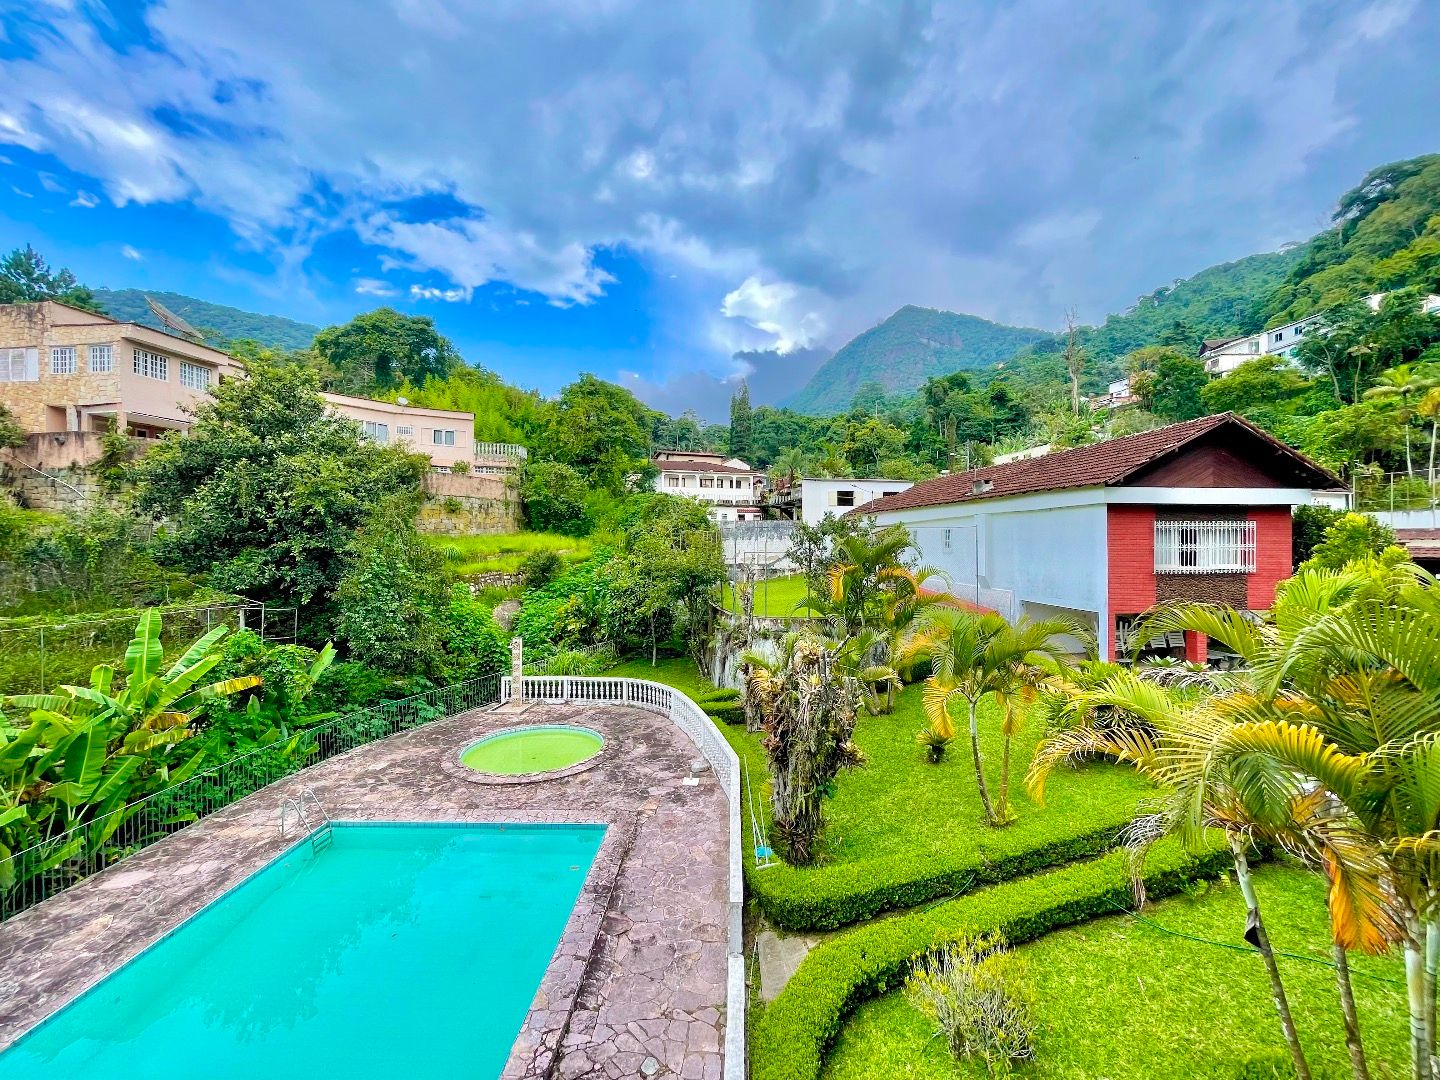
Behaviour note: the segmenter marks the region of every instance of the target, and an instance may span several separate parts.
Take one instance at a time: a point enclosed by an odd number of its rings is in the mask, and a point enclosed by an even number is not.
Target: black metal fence
[[[0,921],[5,920],[177,831],[305,767],[318,764],[356,747],[500,701],[501,676],[497,673],[360,710],[302,731],[296,744],[288,741],[251,751],[105,815],[97,817],[0,859]]]

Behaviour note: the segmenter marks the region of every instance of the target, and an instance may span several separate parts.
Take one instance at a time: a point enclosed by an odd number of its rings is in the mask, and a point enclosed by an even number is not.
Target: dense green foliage
[[[577,535],[587,533],[592,523],[589,506],[592,489],[577,469],[557,461],[528,461],[522,472],[520,490],[523,510],[527,524],[532,530]]]
[[[368,392],[374,389],[386,389],[403,382],[422,385],[431,377],[443,378],[462,365],[461,358],[449,339],[440,334],[429,316],[404,315],[390,308],[381,308],[357,316],[347,324],[329,327],[317,333],[311,349],[331,374],[330,388],[344,392]]]
[[[188,435],[161,440],[136,466],[138,507],[165,516],[174,523],[167,550],[185,568],[206,575],[215,586],[260,600],[301,606],[310,618],[322,616],[338,583],[356,531],[385,497],[416,492],[426,465],[424,459],[362,440],[354,423],[329,413],[318,395],[314,375],[300,368],[255,365],[247,379],[222,382],[211,401],[200,406]]]
[[[753,1024],[752,1073],[756,1080],[812,1080],[819,1077],[825,1051],[836,1037],[847,1014],[862,1000],[899,984],[915,956],[962,936],[997,932],[1012,944],[1028,942],[1050,930],[1123,909],[1132,900],[1127,856],[1119,853],[999,885],[938,905],[872,923],[827,940],[806,957],[793,977]],[[1177,845],[1155,852],[1145,870],[1147,888],[1152,897],[1173,894],[1193,881],[1218,875],[1228,858],[1186,856]]]
[[[540,532],[520,532],[466,535],[432,535],[425,538],[444,555],[447,572],[458,578],[469,578],[488,573],[514,573],[521,570],[532,555],[539,553],[554,553],[566,566],[588,558],[593,546],[590,540],[566,535]]]
[[[801,413],[828,414],[849,408],[855,395],[865,384],[878,382],[887,393],[915,391],[928,377],[960,370],[983,371],[1012,358],[1021,348],[1049,337],[1044,331],[1006,326],[968,315],[907,305],[836,352],[786,404]]]
[[[8,304],[55,300],[80,309],[102,312],[106,309],[92,290],[78,283],[73,273],[67,269],[52,270],[47,261],[28,245],[13,250],[0,260],[0,303]]]
[[[98,288],[94,290],[95,300],[107,314],[120,321],[137,323],[162,330],[166,329],[146,304],[146,296],[153,297],[205,335],[208,343],[225,347],[236,341],[250,341],[265,347],[291,350],[308,348],[319,328],[305,323],[275,315],[254,313],[172,292],[150,290]]]
[[[1115,915],[1056,931],[1017,949],[1034,985],[1038,1026],[1035,1061],[1023,1074],[1046,1080],[1151,1080],[1158,1077],[1276,1078],[1294,1075],[1279,1038],[1260,960],[1243,938],[1244,907],[1238,890],[1231,885],[1161,902],[1145,912],[1145,920]],[[1274,929],[1282,966],[1317,1077],[1350,1077],[1339,1023],[1321,883],[1313,876],[1285,864],[1259,869],[1255,883],[1265,909],[1286,914]],[[973,1080],[984,1074],[978,1067],[958,1067],[929,1039],[930,1025],[897,992],[862,1004],[842,1030],[823,1074],[829,1080],[854,1080],[879,1076],[929,1080]],[[1352,961],[1362,1025],[1376,1076],[1405,1075],[1405,1014],[1394,984],[1404,978],[1398,958],[1356,956]]]

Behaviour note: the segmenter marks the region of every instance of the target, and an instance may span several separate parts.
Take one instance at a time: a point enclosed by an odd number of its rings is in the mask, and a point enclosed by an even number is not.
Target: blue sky
[[[1304,238],[1323,226],[1335,197],[1378,163],[1438,149],[1440,5],[1407,0],[1248,3],[1021,0],[1012,3],[646,2],[616,0],[273,0],[119,3],[0,0],[0,247],[30,242],[90,284],[170,290],[326,325],[383,303],[432,316],[470,360],[549,393],[583,370],[623,382],[660,407],[721,418],[736,379],[748,375],[763,401],[799,386],[825,353],[909,302],[1010,322],[1056,328],[1069,307],[1093,322],[1162,284],[1215,263]]]

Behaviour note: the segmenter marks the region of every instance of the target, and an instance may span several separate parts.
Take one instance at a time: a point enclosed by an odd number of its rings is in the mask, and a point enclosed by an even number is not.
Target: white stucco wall
[[[850,510],[882,496],[907,490],[914,484],[910,481],[868,478],[803,478],[800,482],[801,508],[800,519],[807,524],[816,526],[827,514],[842,516]],[[844,506],[838,505],[833,496],[842,491],[853,492],[853,502]]]

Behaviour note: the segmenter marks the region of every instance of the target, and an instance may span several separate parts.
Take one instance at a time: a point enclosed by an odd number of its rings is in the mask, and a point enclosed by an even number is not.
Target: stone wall
[[[101,435],[83,432],[55,432],[30,435],[23,446],[0,451],[0,485],[13,496],[20,506],[31,509],[61,512],[75,509],[85,504],[103,500],[109,496],[90,469],[100,460],[103,449]]]
[[[517,490],[497,477],[485,475],[429,472],[424,479],[425,500],[417,521],[417,527],[422,532],[438,534],[507,533],[520,529],[520,505]]]

